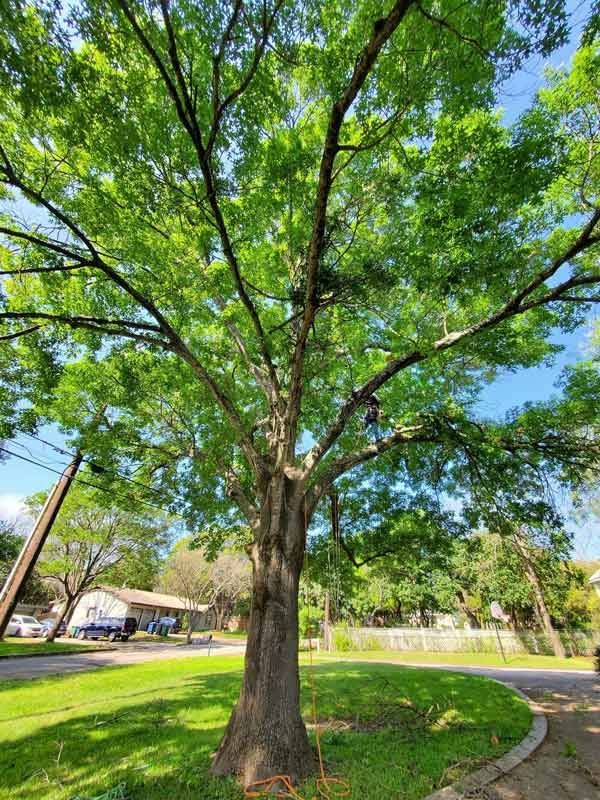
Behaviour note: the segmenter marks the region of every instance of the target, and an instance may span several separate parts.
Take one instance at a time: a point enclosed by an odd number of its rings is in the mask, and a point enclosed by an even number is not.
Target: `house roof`
[[[600,583],[600,569],[591,575],[591,576],[589,580],[590,583]]]
[[[176,596],[172,595],[142,590],[126,588],[128,587],[119,588],[107,586],[99,587],[112,594],[116,597],[125,602],[141,606],[157,607],[186,610],[186,606],[184,602]],[[207,611],[208,605],[199,605],[198,611]]]

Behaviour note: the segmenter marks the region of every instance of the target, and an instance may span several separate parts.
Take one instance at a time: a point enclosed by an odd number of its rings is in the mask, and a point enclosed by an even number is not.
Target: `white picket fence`
[[[500,652],[498,638],[494,629],[436,629],[409,627],[387,628],[337,628],[333,637],[335,650],[368,650],[385,649],[403,651],[494,653]],[[505,653],[518,654],[553,654],[551,646],[544,632],[529,630],[525,631],[499,630],[498,633]],[[600,631],[559,631],[568,655],[592,655],[595,647],[600,644]]]

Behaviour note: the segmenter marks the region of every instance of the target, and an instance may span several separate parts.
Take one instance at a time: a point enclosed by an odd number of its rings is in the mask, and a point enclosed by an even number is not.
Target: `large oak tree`
[[[579,398],[570,411],[566,445],[556,431],[562,418],[551,407],[524,425],[489,426],[474,418],[477,393],[499,368],[515,369],[549,361],[556,349],[548,340],[553,329],[571,330],[581,323],[600,277],[598,269],[598,56],[592,44],[577,57],[571,76],[553,75],[550,86],[518,120],[507,126],[496,108],[497,89],[532,53],[549,53],[569,35],[562,3],[436,0],[301,2],[294,0],[95,0],[70,4],[68,13],[44,0],[4,2],[0,46],[0,190],[2,194],[2,363],[6,365],[6,392],[20,400],[15,416],[4,397],[6,432],[52,419],[76,435],[108,403],[102,424],[84,443],[96,462],[136,471],[217,542],[249,528],[254,593],[242,690],[213,766],[215,773],[240,772],[247,781],[280,772],[299,778],[312,770],[313,758],[299,709],[297,593],[309,523],[320,501],[344,474],[377,458],[402,460],[407,478],[432,462],[443,472],[461,462],[435,455],[484,451],[490,460],[576,471],[598,450],[589,423],[597,411],[597,395],[579,374]],[[385,413],[376,438],[361,424],[364,402],[376,391]]]

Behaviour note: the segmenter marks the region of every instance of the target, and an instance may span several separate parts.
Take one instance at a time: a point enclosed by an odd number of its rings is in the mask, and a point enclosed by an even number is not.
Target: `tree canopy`
[[[546,341],[553,327],[569,330],[580,324],[597,282],[597,50],[593,44],[576,55],[571,74],[553,73],[530,109],[508,126],[494,106],[494,87],[536,48],[548,52],[567,35],[564,13],[537,3],[446,8],[436,16],[425,4],[339,6],[336,12],[277,3],[272,7],[165,4],[152,15],[145,6],[118,1],[78,4],[67,14],[39,5],[9,4],[1,42],[3,235],[3,359],[9,347],[27,405],[16,422],[58,418],[67,428],[80,430],[91,406],[110,401],[105,449],[126,462],[146,460],[189,510],[221,511],[221,522],[231,513],[227,492],[244,505],[257,501],[250,484],[270,469],[270,458],[288,463],[303,452],[305,473],[321,469],[321,492],[344,471],[397,444],[452,438],[444,424],[462,424],[480,389],[497,371],[547,362],[557,348]],[[359,419],[360,404],[375,390],[380,391],[387,418],[386,435],[375,447],[366,447]],[[560,424],[549,409],[532,427]],[[16,374],[6,373],[7,391],[14,392]],[[592,403],[597,375],[585,400]]]
[[[465,514],[486,523],[532,507],[531,522],[553,511],[540,500],[540,487],[552,476],[575,485],[598,463],[599,372],[584,366],[567,374],[562,397],[514,412],[507,420],[482,420],[476,399],[498,372],[549,363],[558,349],[549,340],[552,331],[574,331],[597,300],[599,230],[597,20],[592,19],[570,70],[554,72],[528,109],[509,124],[497,106],[500,87],[533,54],[548,55],[570,35],[565,4],[547,0],[472,2],[413,0],[320,3],[289,0],[150,0],[89,0],[68,6],[11,0],[3,5],[0,45],[1,354],[5,394],[0,404],[5,433],[56,420],[99,464],[133,471],[219,543],[239,532],[253,560],[254,593],[244,688],[214,770],[301,775],[311,760],[297,701],[297,595],[307,527],[321,499],[352,470],[380,471],[405,485],[409,513],[419,487],[429,497],[451,489],[464,495]],[[376,391],[383,412],[378,429],[364,430],[363,407]],[[275,744],[254,739],[273,726],[282,732]],[[107,408],[95,434],[88,427],[99,408]],[[279,674],[278,686],[259,682],[258,674]],[[248,754],[261,751],[269,763],[257,765]]]

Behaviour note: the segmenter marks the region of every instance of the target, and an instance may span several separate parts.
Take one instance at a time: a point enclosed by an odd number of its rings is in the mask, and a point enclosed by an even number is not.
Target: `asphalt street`
[[[66,655],[56,655],[0,659],[0,680],[34,678],[48,675],[87,671],[106,666],[122,666],[158,660],[189,657],[204,658],[216,655],[244,655],[245,645],[213,642],[209,653],[208,646],[204,645],[181,646],[163,643],[134,643],[120,644],[112,650]]]

